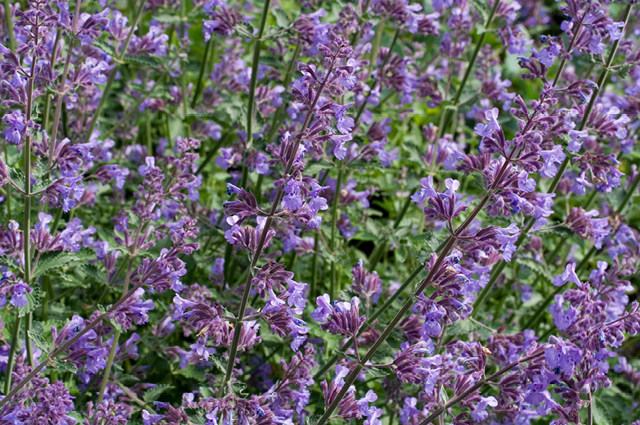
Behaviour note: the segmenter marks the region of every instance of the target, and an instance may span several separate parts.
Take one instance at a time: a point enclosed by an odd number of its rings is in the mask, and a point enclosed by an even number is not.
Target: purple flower
[[[554,178],[558,170],[555,164],[563,162],[566,156],[562,149],[561,145],[555,145],[551,150],[545,151],[544,150],[539,152],[540,155],[543,159],[543,165],[540,171],[540,175],[545,178]]]
[[[487,406],[495,407],[499,404],[495,397],[481,397],[481,400],[477,404],[475,408],[471,413],[471,417],[478,422],[481,422],[488,418],[488,414],[486,411]]]
[[[10,112],[5,114],[2,120],[7,126],[3,133],[3,135],[8,142],[15,144],[19,144],[25,132],[26,126],[25,117],[20,110],[14,110]]]
[[[414,194],[411,198],[412,201],[418,203],[424,203],[425,200],[430,197],[438,197],[437,193],[433,185],[433,176],[429,176],[426,178],[421,178],[420,182],[422,187],[421,191]]]
[[[28,300],[25,294],[33,292],[31,288],[20,280],[19,283],[15,284],[12,288],[12,295],[10,303],[16,307],[23,307],[28,304]]]
[[[572,282],[581,287],[581,283],[575,271],[576,267],[576,263],[570,263],[566,265],[565,271],[562,274],[555,277],[552,282],[556,287],[563,286],[567,281]]]
[[[557,294],[554,298],[556,303],[552,305],[548,308],[550,313],[554,317],[554,321],[559,330],[564,330],[568,329],[571,324],[575,321],[576,317],[576,311],[570,306],[565,312],[564,307],[564,299],[561,294]]]

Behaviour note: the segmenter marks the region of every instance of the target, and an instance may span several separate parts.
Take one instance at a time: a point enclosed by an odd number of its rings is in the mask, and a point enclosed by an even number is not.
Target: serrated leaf
[[[155,57],[149,56],[129,56],[129,55],[125,57],[125,62],[142,65],[147,65],[156,68],[160,67],[160,62]]]
[[[77,373],[77,368],[72,364],[68,362],[64,361],[59,361],[57,360],[53,362],[53,368],[61,372],[69,372],[74,374]]]
[[[4,255],[0,256],[0,265],[3,266],[16,269],[21,269],[21,266],[12,258],[8,256]]]
[[[320,415],[310,415],[305,418],[305,425],[317,425],[321,417]]]
[[[220,372],[226,372],[227,365],[227,361],[224,358],[220,353],[212,353],[214,354],[210,355],[210,360],[214,365]]]
[[[537,275],[546,279],[549,281],[553,280],[554,276],[550,274],[550,273],[542,264],[531,258],[524,257],[520,257],[516,259],[516,263],[525,267],[537,274]]]
[[[11,179],[18,187],[23,188],[24,188],[25,184],[24,174],[19,170],[14,168],[9,168],[9,175]]]
[[[389,376],[390,373],[381,368],[375,367],[370,367],[366,369],[367,377],[374,378],[383,378]]]
[[[477,330],[479,326],[468,319],[464,319],[466,320],[461,320],[454,323],[448,326],[446,331],[448,336],[466,335]]]
[[[192,365],[190,365],[184,369],[182,369],[177,373],[188,378],[195,379],[200,381],[204,380],[205,376],[205,370],[203,369],[199,369]]]
[[[235,29],[239,36],[253,38],[254,36],[255,29],[250,23],[242,21],[241,21],[239,22],[238,22],[235,28]]]
[[[231,387],[234,394],[239,395],[245,395],[247,386],[246,384],[238,382],[236,382],[231,384]]]
[[[48,173],[47,161],[38,160],[36,164],[32,171],[32,175],[35,177],[39,179],[43,176]]]
[[[97,38],[99,39],[94,40],[92,44],[103,51],[108,55],[115,57],[115,52],[114,47],[110,45],[105,41],[101,39]]]
[[[491,12],[489,7],[486,3],[485,1],[479,0],[469,0],[469,2],[480,15],[482,18],[482,22],[486,24],[489,18]]]
[[[162,393],[170,389],[175,388],[171,385],[165,384],[160,384],[152,388],[145,392],[143,399],[145,402],[150,403],[156,401]]]
[[[190,424],[197,425],[205,425],[208,421],[205,416],[207,413],[207,411],[203,409],[196,409],[188,408],[184,409],[187,416]]]
[[[168,24],[178,24],[182,22],[182,17],[181,19],[180,15],[174,14],[159,14],[155,15],[154,13],[153,19],[160,22]]]
[[[574,236],[575,233],[571,230],[565,227],[555,227],[557,228],[541,229],[535,233],[541,235],[547,234],[548,235],[553,235],[558,236],[564,239],[570,238],[570,237]]]
[[[343,359],[347,359],[352,361],[356,361],[357,363],[357,359],[355,355],[348,354],[342,351],[338,350],[336,350],[336,354],[341,358]]]
[[[102,283],[106,281],[106,273],[99,269],[96,265],[88,263],[81,266],[80,268],[82,272],[96,281]]]
[[[87,249],[73,253],[62,251],[45,253],[40,258],[35,269],[34,268],[32,278],[37,278],[42,276],[51,270],[65,266],[75,262],[91,260],[96,258],[95,253]]]
[[[615,74],[621,79],[625,79],[629,76],[629,72],[636,64],[634,63],[624,63],[611,69],[610,71]]]
[[[483,174],[477,171],[475,171],[469,174],[474,179],[475,183],[479,185],[483,190],[487,189],[485,178]]]
[[[437,236],[432,232],[429,231],[413,239],[417,241],[426,246],[422,247],[418,252],[416,259],[420,264],[424,264],[428,261],[431,254],[436,253],[439,247],[443,240],[442,238]]]
[[[28,334],[31,340],[35,345],[37,348],[41,350],[44,354],[48,354],[50,352],[50,348],[49,344],[43,336],[39,333],[29,330]]]
[[[288,27],[291,23],[291,19],[289,18],[284,10],[280,8],[272,8],[271,11],[272,14],[276,20],[277,25],[281,27]]]

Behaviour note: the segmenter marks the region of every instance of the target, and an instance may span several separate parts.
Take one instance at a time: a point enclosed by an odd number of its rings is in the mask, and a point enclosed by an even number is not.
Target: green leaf
[[[437,250],[443,240],[441,237],[436,236],[433,232],[428,231],[418,237],[415,237],[412,239],[427,246],[420,248],[416,258],[420,264],[425,264],[429,259],[431,253],[437,253]]]
[[[550,273],[542,264],[531,258],[520,257],[516,260],[517,264],[524,266],[541,277],[549,281],[553,280],[554,276],[550,274]]]
[[[109,45],[106,41],[103,40],[98,38],[99,39],[94,40],[92,44],[103,51],[108,55],[115,57],[116,55],[115,51],[113,46]]]
[[[34,268],[32,278],[34,279],[42,276],[51,270],[66,266],[72,263],[91,260],[97,258],[94,252],[88,249],[83,249],[83,250],[73,253],[63,251],[43,253],[40,258],[35,269]]]
[[[484,190],[488,189],[487,188],[485,178],[483,174],[477,171],[473,171],[475,172],[470,173],[470,175],[474,180],[476,184]]]
[[[153,19],[163,23],[170,24],[178,24],[182,22],[182,17],[181,19],[180,15],[174,14],[168,14],[165,13],[156,15],[154,13]]]
[[[238,382],[236,382],[231,384],[231,387],[234,394],[239,395],[245,395],[247,386],[246,384]]]
[[[152,388],[145,392],[143,399],[145,402],[150,403],[157,400],[162,393],[170,389],[175,388],[171,385],[165,384],[160,384]]]
[[[310,164],[305,168],[305,172],[309,175],[315,176],[318,172],[329,169],[331,169],[335,168],[335,165],[323,159],[322,160],[315,162],[315,161]]]
[[[184,409],[187,416],[190,424],[197,425],[205,425],[208,420],[206,418],[207,411],[203,409],[196,409],[188,408]]]
[[[348,354],[342,351],[338,350],[336,350],[336,354],[341,358],[343,359],[347,359],[352,361],[356,361],[357,363],[357,359],[355,355]]]
[[[250,23],[242,21],[241,21],[237,23],[236,27],[236,31],[239,36],[244,37],[254,38],[254,33],[255,29],[254,28]]]
[[[210,355],[210,360],[219,371],[225,373],[226,371],[227,366],[227,362],[222,355],[223,354],[217,353],[212,353],[214,354]]]
[[[131,56],[127,55],[124,60],[128,63],[143,65],[147,65],[155,68],[159,68],[161,64],[155,57],[149,56]]]
[[[28,331],[29,336],[31,340],[35,345],[35,346],[43,352],[43,354],[47,354],[50,352],[50,348],[49,344],[43,336],[39,333],[32,331]]]
[[[199,380],[200,381],[204,380],[205,376],[205,370],[203,369],[199,369],[192,365],[190,365],[184,369],[182,369],[177,373],[188,378],[195,379]]]
[[[102,283],[106,282],[106,274],[95,265],[89,263],[81,265],[80,270],[84,273],[89,277],[90,277],[97,282]]]
[[[621,79],[625,79],[629,76],[629,72],[635,65],[636,67],[635,63],[624,63],[620,65],[613,68],[609,70],[614,74],[619,75],[617,76]]]
[[[305,425],[317,425],[321,417],[320,415],[310,415],[305,418]]]
[[[69,372],[73,374],[77,373],[77,368],[71,363],[65,361],[57,360],[53,362],[53,368],[61,372]]]
[[[289,18],[284,10],[280,8],[272,8],[271,11],[272,15],[275,17],[277,25],[281,27],[287,27],[292,24],[291,23],[291,19]]]
[[[390,375],[390,373],[386,371],[382,368],[374,367],[370,367],[366,369],[367,377],[367,378],[371,377],[372,378],[381,378],[386,377]]]
[[[491,10],[490,9],[486,2],[481,0],[469,0],[469,2],[476,10],[480,15],[482,19],[483,24],[486,24],[489,18]]]
[[[479,326],[468,319],[455,322],[447,327],[446,332],[448,336],[466,335],[477,330]]]
[[[43,176],[48,173],[47,161],[39,160],[38,160],[35,166],[32,171],[32,175],[37,178],[39,179]],[[35,193],[35,190],[31,191]]]

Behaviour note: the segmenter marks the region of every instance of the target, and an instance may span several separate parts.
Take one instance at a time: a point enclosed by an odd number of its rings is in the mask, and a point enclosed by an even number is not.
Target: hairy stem
[[[11,391],[11,387],[13,366],[15,361],[15,356],[17,348],[19,335],[20,331],[22,318],[18,315],[15,320],[13,326],[14,326],[12,336],[9,353],[8,356],[6,374],[4,389],[4,393],[7,394]]]
[[[54,154],[62,109],[64,97],[66,90],[66,82],[75,41],[75,31],[80,13],[81,0],[77,0],[71,28],[71,33],[69,37],[69,44],[66,59],[57,95],[56,104],[53,119],[53,124],[49,148],[47,164],[47,169],[50,171],[53,165]],[[50,96],[46,93],[47,98]]]
[[[106,387],[110,374],[111,369],[117,348],[119,338],[121,334],[120,330],[116,330],[114,335],[112,344],[109,355],[107,364],[104,372],[100,390],[99,398],[97,403],[98,405],[102,404]],[[130,280],[132,271],[133,259],[135,257],[131,256],[129,258],[123,289],[123,294],[121,300],[129,294],[127,292]]]
[[[331,235],[329,247],[331,253],[335,253],[335,247],[336,227],[338,216],[338,209],[340,193],[344,172],[344,168],[340,165],[338,172],[338,176],[336,182],[336,188],[334,194],[332,209]],[[331,267],[330,294],[331,299],[335,299],[338,288],[336,288],[337,275],[335,260],[331,260]]]
[[[272,224],[279,205],[284,194],[284,188],[279,188],[277,192],[263,229],[250,265],[246,280],[242,299],[236,321],[241,322],[245,314],[248,302],[251,285],[252,273],[258,262],[262,253],[265,241]],[[299,133],[296,137],[292,152],[283,172],[283,176],[288,176],[293,166],[297,152],[305,132],[311,122],[312,117],[316,106],[331,76],[336,65],[337,59],[333,56],[328,70],[310,106]],[[242,326],[239,325],[234,328],[233,340],[229,350],[229,358],[225,377],[221,383],[221,387],[224,391],[231,379]]]

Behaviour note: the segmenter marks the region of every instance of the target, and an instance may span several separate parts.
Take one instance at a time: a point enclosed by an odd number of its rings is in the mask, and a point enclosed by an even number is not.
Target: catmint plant
[[[640,124],[640,13],[634,1],[437,0],[422,2],[403,0],[257,2],[161,0],[131,2],[27,0],[0,4],[1,140],[0,163],[0,425],[43,424],[243,425],[408,424],[639,424],[640,353],[638,167],[637,143]]]

